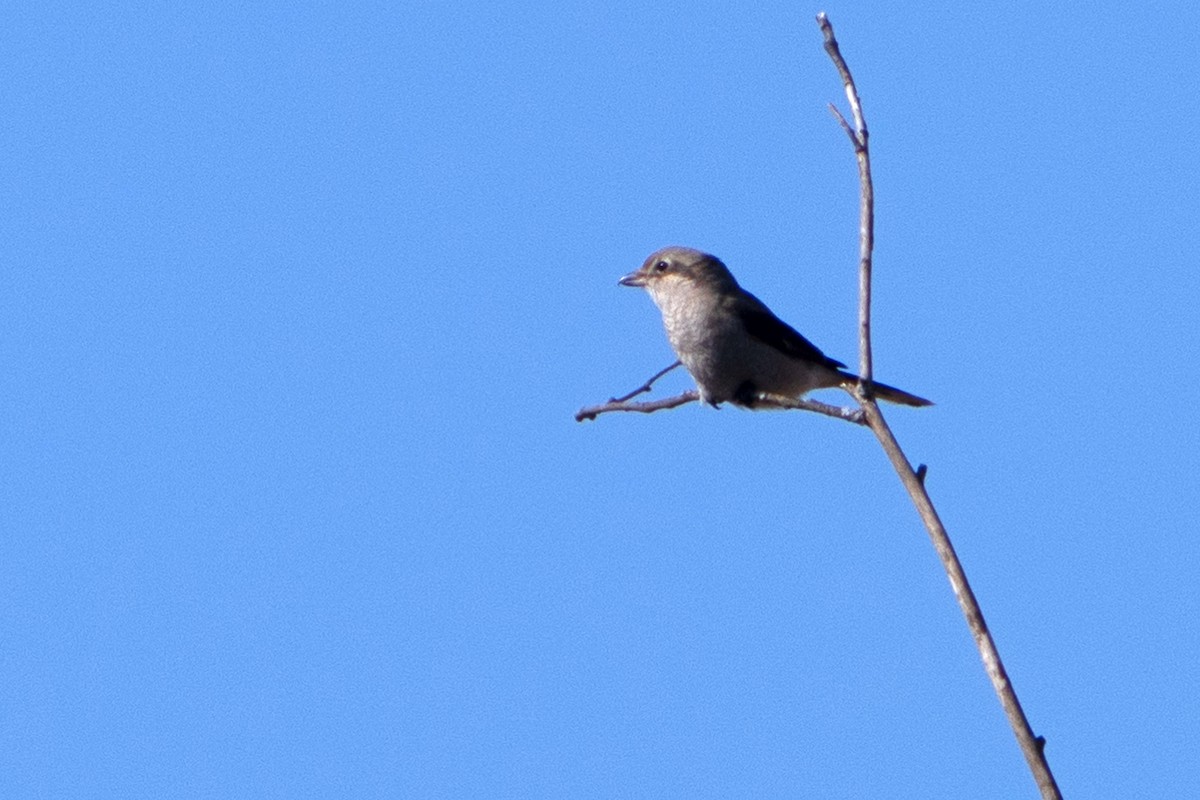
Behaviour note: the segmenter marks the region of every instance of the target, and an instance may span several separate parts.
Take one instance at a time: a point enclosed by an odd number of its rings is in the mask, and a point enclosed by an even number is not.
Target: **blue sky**
[[[893,797],[1031,798],[1035,791],[930,544],[886,460],[866,430],[814,415],[697,408],[575,424],[574,410],[630,388],[673,359],[651,302],[615,281],[661,245],[686,244],[719,254],[744,284],[833,357],[854,363],[857,182],[852,152],[824,105],[843,97],[808,7],[787,3],[505,3],[146,6],[140,4],[18,5],[0,33],[3,258],[0,525],[0,794],[6,797]],[[1185,797],[1200,792],[1198,437],[1190,409],[1200,385],[1195,255],[1200,12],[1182,5],[974,8],[962,4],[846,3],[826,6],[859,83],[872,133],[877,199],[875,367],[879,378],[938,401],[932,409],[886,411],[910,458],[930,465],[928,485],[956,543],[1032,723],[1067,797]],[[660,393],[689,387],[686,375],[670,376]]]

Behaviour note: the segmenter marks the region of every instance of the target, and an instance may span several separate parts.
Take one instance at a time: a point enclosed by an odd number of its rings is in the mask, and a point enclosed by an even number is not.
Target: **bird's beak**
[[[618,285],[632,287],[645,287],[646,283],[645,276],[639,271],[628,274],[618,281]]]

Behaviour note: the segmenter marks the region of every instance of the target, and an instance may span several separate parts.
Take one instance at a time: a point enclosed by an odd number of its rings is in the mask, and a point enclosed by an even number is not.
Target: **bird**
[[[745,408],[760,407],[763,394],[796,399],[815,389],[840,387],[852,393],[862,379],[846,369],[846,365],[829,357],[770,310],[762,301],[741,287],[725,264],[717,257],[690,247],[670,246],[652,253],[638,270],[619,279],[620,286],[644,288],[660,310],[670,345],[697,385],[701,401],[716,408],[726,402]],[[871,381],[875,398],[914,407],[933,405],[931,401],[883,383]]]

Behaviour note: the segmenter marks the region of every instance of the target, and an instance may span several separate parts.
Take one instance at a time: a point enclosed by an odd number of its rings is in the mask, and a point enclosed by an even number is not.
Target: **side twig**
[[[681,365],[682,361],[676,360],[674,363],[656,373],[639,387],[628,393],[620,397],[614,397],[610,398],[609,403],[622,403],[631,399],[640,394],[650,392],[654,383],[663,376]]]
[[[614,400],[598,405],[585,407],[576,412],[575,421],[593,420],[600,414],[618,411],[648,413],[677,407],[698,400],[699,396],[698,391],[690,390],[678,395],[655,401],[633,402],[626,400]]]
[[[1009,678],[965,573],[924,485],[926,472],[924,464],[915,472],[901,449],[870,391],[871,368],[870,313],[871,253],[873,249],[873,186],[871,180],[867,131],[857,90],[826,15],[822,12],[817,17],[827,51],[842,79],[855,121],[856,132],[852,137],[858,162],[861,188],[860,221],[860,367],[863,380],[856,393],[868,424],[876,436],[909,494],[928,531],[979,650],[987,672],[1042,795],[1047,800],[1061,800],[1061,795],[1044,755],[1044,739],[1034,735]],[[847,124],[839,113],[843,128]]]

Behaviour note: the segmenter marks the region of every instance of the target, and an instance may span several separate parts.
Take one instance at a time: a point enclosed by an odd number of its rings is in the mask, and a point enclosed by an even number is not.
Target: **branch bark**
[[[636,389],[620,397],[612,397],[605,403],[581,408],[575,415],[575,421],[593,420],[601,414],[615,412],[629,412],[648,413],[677,407],[700,399],[698,391],[690,390],[678,395],[654,401],[631,402],[632,398],[651,391],[653,384],[664,375],[682,364],[677,361],[661,370]],[[861,409],[840,407],[812,400],[784,397],[761,392],[757,397],[755,408],[767,410],[802,410],[814,412],[860,425],[866,425],[866,419]]]
[[[575,421],[593,420],[600,414],[619,411],[647,413],[673,408],[699,400],[699,391],[689,390],[678,395],[655,401],[631,402],[627,400],[612,400],[606,403],[582,408],[575,414]]]
[[[885,420],[871,392],[872,361],[870,331],[870,317],[874,198],[870,167],[868,134],[857,89],[841,52],[827,16],[822,12],[817,17],[825,48],[842,79],[855,123],[853,132],[839,112],[835,114],[853,142],[860,175],[860,241],[859,296],[860,370],[863,380],[856,393],[868,425],[876,436],[911,498],[931,538],[980,653],[987,672],[1043,798],[1061,800],[1061,794],[1044,755],[1044,739],[1035,736],[1018,699],[964,570],[924,485],[925,469],[924,464],[915,472]]]

